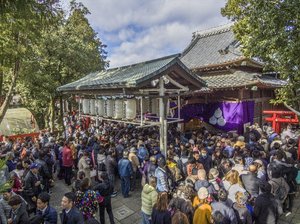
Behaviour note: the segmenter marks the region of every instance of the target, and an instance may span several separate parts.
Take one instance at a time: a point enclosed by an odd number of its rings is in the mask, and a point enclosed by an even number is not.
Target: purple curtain
[[[219,129],[226,131],[237,130],[239,134],[243,132],[243,125],[248,122],[253,123],[254,113],[254,101],[247,101],[241,102],[236,103],[230,102],[225,102],[205,104],[189,104],[184,106],[181,110],[181,117],[186,123],[191,119],[196,118],[200,119],[214,126]],[[176,117],[178,112],[176,111]]]

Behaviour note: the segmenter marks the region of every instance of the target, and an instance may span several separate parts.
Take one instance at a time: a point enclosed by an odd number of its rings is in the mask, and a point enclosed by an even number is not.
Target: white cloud
[[[89,20],[91,24],[99,34],[101,40],[108,45],[108,57],[111,67],[134,63],[167,55],[173,53],[180,53],[188,44],[194,31],[211,27],[226,23],[228,21],[220,15],[220,9],[225,5],[225,0],[135,0],[80,0],[90,11]]]

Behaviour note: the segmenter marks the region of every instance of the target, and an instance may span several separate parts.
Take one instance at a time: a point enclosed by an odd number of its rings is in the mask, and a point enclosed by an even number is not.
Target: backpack
[[[106,170],[106,166],[105,162],[102,162],[98,163],[98,171],[102,171],[105,172]]]
[[[187,161],[183,162],[183,160],[184,159],[180,158],[177,163],[178,164],[178,168],[179,168],[184,177],[187,177],[187,168],[188,160],[187,158],[183,158]]]
[[[98,170],[99,171],[107,171],[106,168],[106,157],[102,159],[99,159],[99,156],[100,154],[97,155]]]
[[[286,189],[282,184],[282,180],[281,183],[277,183],[276,181],[272,180],[271,181],[275,183],[278,187],[276,191],[274,193],[275,198],[281,201],[284,201],[288,193]]]

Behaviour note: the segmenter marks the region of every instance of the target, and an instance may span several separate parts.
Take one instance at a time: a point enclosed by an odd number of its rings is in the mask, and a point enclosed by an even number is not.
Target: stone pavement
[[[133,192],[130,192],[130,198],[123,198],[120,192],[115,198],[112,198],[112,202],[113,214],[115,218],[115,224],[139,224],[141,219],[140,211],[141,205],[141,189],[137,189]],[[55,186],[51,189],[53,193],[52,192],[50,204],[60,213],[61,211],[60,203],[62,198],[65,193],[71,191],[71,187],[67,186],[64,181],[56,180],[55,182]],[[115,189],[119,191],[120,185],[119,181],[116,181]],[[106,222],[104,223],[110,224],[107,213],[105,213]],[[60,224],[60,219],[58,223]]]
[[[115,224],[139,224],[141,217],[140,213],[141,203],[141,189],[138,189],[131,193],[129,198],[123,198],[120,193],[116,198],[112,198],[112,202],[113,214],[115,218]],[[53,207],[55,207],[58,212],[61,212],[60,203],[62,198],[65,193],[70,191],[72,187],[65,185],[63,181],[56,180],[56,185],[52,189],[51,203]],[[294,210],[292,214],[287,217],[283,214],[278,224],[300,224],[300,196],[299,194],[295,200]],[[119,181],[117,181],[115,189],[119,191],[120,187]],[[105,213],[106,223],[109,224],[107,213]],[[60,219],[59,222],[60,224]]]

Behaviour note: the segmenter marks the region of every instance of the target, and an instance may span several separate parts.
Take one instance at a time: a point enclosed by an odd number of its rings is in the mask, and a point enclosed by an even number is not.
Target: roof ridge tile
[[[226,23],[228,24],[223,24],[219,26],[214,27],[206,29],[193,32],[193,39],[196,38],[201,38],[210,36],[226,32],[230,31],[233,25],[233,23]]]

